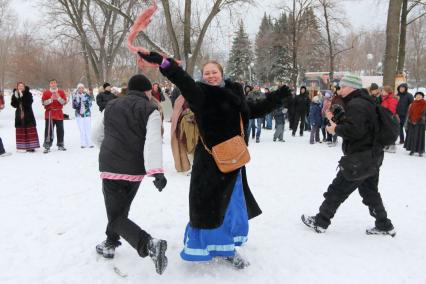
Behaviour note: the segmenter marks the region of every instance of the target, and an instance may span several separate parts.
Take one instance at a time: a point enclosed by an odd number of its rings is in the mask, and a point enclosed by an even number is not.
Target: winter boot
[[[165,270],[167,266],[168,262],[168,260],[166,256],[165,257],[165,253],[167,249],[167,242],[164,240],[156,239],[152,239],[147,243],[148,254],[155,264],[156,272],[161,275]]]
[[[379,229],[376,227],[369,229],[366,230],[366,234],[369,235],[391,235],[389,236],[394,237],[396,236],[396,232],[394,228],[392,227],[391,229],[387,230],[383,230]]]
[[[115,248],[121,245],[121,242],[117,241],[118,242],[113,242],[106,240],[96,246],[96,249],[97,253],[103,255],[104,258],[114,258],[115,252]]]
[[[231,264],[235,269],[243,269],[249,266],[250,264],[247,260],[242,257],[237,251],[235,251],[235,255],[231,257],[226,257],[225,260]]]
[[[63,146],[58,146],[58,150],[61,151],[66,151],[67,149]]]
[[[45,148],[43,152],[45,154],[49,153],[50,152],[50,148]]]
[[[302,215],[301,218],[302,222],[307,226],[312,229],[317,233],[325,233],[326,229],[320,226],[316,225],[316,221],[314,216],[308,216]]]
[[[256,139],[256,143],[260,143],[260,138],[258,136]]]

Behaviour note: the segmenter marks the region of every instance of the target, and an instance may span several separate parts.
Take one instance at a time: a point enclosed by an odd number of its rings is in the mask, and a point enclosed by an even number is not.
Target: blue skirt
[[[191,227],[189,223],[185,229],[184,242],[184,248],[180,254],[183,259],[189,261],[208,261],[215,257],[225,257],[234,256],[236,246],[240,246],[247,241],[248,229],[248,216],[242,183],[241,174],[239,172],[223,222],[220,227],[213,229],[199,229]]]

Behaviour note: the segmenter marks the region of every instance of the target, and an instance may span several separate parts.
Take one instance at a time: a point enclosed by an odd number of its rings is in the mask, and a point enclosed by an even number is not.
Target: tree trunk
[[[297,86],[297,77],[298,73],[297,62],[297,32],[296,13],[296,0],[293,0],[293,10],[292,14],[293,18],[292,37],[292,48],[293,70],[291,78],[291,80],[294,86]]]
[[[391,86],[393,89],[395,86],[395,77],[397,69],[397,62],[400,28],[400,24],[402,4],[403,0],[390,0],[389,5],[387,21],[386,34],[386,45],[385,50],[384,69],[384,73],[383,84]]]
[[[397,70],[397,74],[402,74],[404,70],[405,61],[406,49],[406,40],[407,22],[407,18],[408,12],[407,8],[408,4],[408,0],[403,0],[401,16],[400,33],[399,46],[398,63]]]
[[[327,37],[329,53],[329,83],[330,85],[333,80],[334,74],[334,60],[333,45],[331,37],[329,22],[329,18],[327,8],[327,4],[326,2],[322,4],[323,6],[324,16],[325,20]]]
[[[190,52],[191,54],[191,41],[190,43],[191,35],[191,7],[192,1],[190,0],[185,0],[184,21],[184,36],[183,40],[184,56],[185,61],[187,64],[189,57]]]

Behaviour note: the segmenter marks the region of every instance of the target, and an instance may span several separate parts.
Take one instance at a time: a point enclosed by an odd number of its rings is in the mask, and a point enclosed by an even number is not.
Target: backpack
[[[380,105],[376,105],[376,112],[378,116],[378,131],[376,131],[376,142],[382,146],[386,146],[393,145],[397,139],[399,135],[399,123],[397,117],[393,115],[391,111],[385,108]]]
[[[377,127],[375,131],[375,139],[376,143],[384,147],[389,146],[394,144],[397,139],[399,135],[399,129],[400,125],[397,117],[393,115],[391,111],[384,107],[376,103],[375,105],[377,117],[378,119],[378,123]],[[363,98],[371,103],[371,101],[365,98]]]

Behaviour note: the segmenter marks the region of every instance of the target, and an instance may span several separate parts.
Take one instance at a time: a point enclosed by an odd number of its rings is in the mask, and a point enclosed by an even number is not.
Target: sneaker
[[[147,246],[148,252],[149,257],[153,260],[154,264],[155,264],[156,272],[161,275],[165,270],[167,266],[168,262],[168,260],[166,256],[165,257],[165,253],[167,249],[167,243],[165,240],[155,239],[151,239],[148,244]]]
[[[117,241],[116,243],[113,243],[107,240],[106,240],[101,243],[97,245],[96,246],[96,250],[98,254],[103,255],[104,258],[114,258],[115,252],[115,248],[121,245],[121,242]]]
[[[308,216],[302,215],[301,218],[302,222],[307,226],[312,229],[317,233],[325,233],[326,229],[322,227],[316,225],[315,217],[313,216]]]
[[[58,146],[58,150],[61,151],[66,151],[67,149],[63,146]]]
[[[249,266],[250,265],[249,261],[248,261],[241,256],[237,251],[235,251],[235,255],[231,257],[225,257],[225,260],[231,264],[235,269],[243,269]]]
[[[50,148],[45,148],[43,152],[45,154],[50,152]]]
[[[4,152],[6,153],[0,154],[0,157],[5,157],[10,156],[13,154],[9,152]]]
[[[258,138],[256,138],[256,143],[260,143],[260,139]]]
[[[366,234],[369,235],[391,235],[389,236],[394,237],[396,236],[396,232],[394,228],[392,226],[392,229],[388,230],[383,230],[379,229],[376,227],[369,229],[366,230]]]

